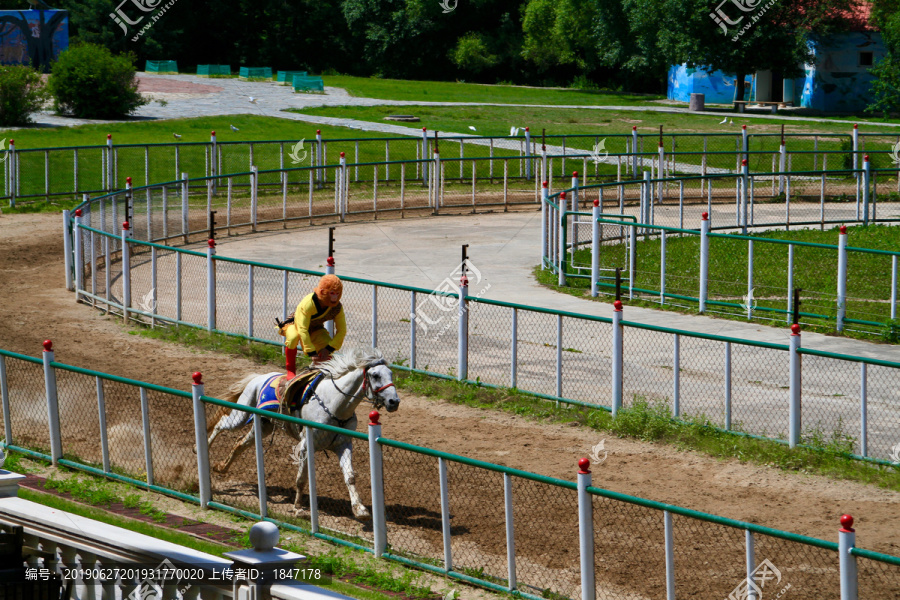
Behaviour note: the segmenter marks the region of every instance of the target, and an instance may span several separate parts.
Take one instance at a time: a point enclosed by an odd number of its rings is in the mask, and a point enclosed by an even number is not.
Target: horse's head
[[[392,372],[383,359],[367,366],[364,371],[364,375],[365,379],[363,384],[366,395],[374,404],[375,408],[379,408],[383,406],[388,412],[395,412],[399,407],[400,400],[392,379]]]

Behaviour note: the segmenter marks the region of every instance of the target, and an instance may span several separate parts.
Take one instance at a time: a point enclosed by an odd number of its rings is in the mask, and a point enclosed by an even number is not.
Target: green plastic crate
[[[145,66],[145,72],[160,73],[169,72],[178,73],[177,61],[153,61],[147,60]]]
[[[305,71],[277,71],[277,81],[286,84],[291,84],[294,76],[307,76],[308,73]]]
[[[203,76],[218,75],[231,75],[231,70],[230,65],[198,65],[197,70],[197,75]]]
[[[321,77],[313,77],[296,75],[293,79],[293,85],[294,91],[324,91],[324,84]]]
[[[272,79],[272,69],[269,67],[251,68],[253,67],[240,67],[240,71],[239,76],[242,78],[265,78]]]

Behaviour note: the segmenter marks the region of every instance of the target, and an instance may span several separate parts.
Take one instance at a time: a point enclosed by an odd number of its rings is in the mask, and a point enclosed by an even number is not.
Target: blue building
[[[805,75],[795,79],[785,79],[777,72],[761,71],[747,77],[744,100],[774,102],[779,101],[790,102],[794,105],[826,112],[859,112],[871,102],[870,86],[874,78],[869,72],[872,66],[885,57],[886,51],[880,34],[868,25],[868,9],[851,31],[813,40],[811,45],[814,56],[812,64],[805,65]],[[709,73],[699,68],[689,68],[685,65],[670,66],[668,78],[668,99],[688,102],[692,93],[704,93],[706,103],[732,103],[735,99],[735,75],[717,71]]]

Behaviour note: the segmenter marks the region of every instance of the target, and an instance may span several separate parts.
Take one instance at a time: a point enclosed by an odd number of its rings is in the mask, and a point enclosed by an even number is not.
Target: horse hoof
[[[310,510],[303,508],[296,507],[292,510],[295,517],[304,518],[310,518]]]
[[[368,522],[372,520],[372,517],[368,511],[364,509],[360,511],[354,511],[354,515],[355,519],[364,522]]]

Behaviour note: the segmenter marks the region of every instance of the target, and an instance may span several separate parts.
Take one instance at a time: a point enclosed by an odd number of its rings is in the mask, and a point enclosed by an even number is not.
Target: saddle
[[[280,376],[274,385],[277,397],[281,404],[290,411],[295,410],[299,410],[307,401],[324,374],[312,367],[307,366],[304,370],[300,371],[289,381],[287,381],[287,375]]]
[[[295,410],[300,410],[310,398],[319,382],[325,375],[316,369],[308,367],[299,373],[288,382],[286,375],[275,375],[265,382],[258,395],[257,402],[257,408],[270,411],[290,413]],[[253,419],[248,418],[248,423]]]

